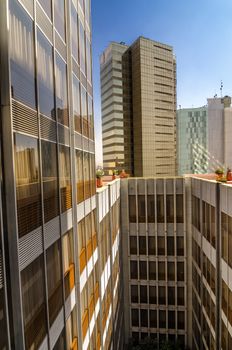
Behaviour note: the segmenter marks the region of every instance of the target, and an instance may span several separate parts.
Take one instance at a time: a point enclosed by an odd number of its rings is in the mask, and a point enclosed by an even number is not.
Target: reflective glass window
[[[52,0],[38,0],[41,5],[43,8],[48,17],[51,19],[52,8],[51,1]]]
[[[74,119],[75,131],[79,133],[82,133],[82,126],[80,108],[80,84],[78,79],[73,75],[73,107]]]
[[[65,282],[64,281],[65,287],[65,298],[67,298],[72,290],[74,286],[74,280],[75,282],[74,275],[74,255],[73,236],[73,232],[74,231],[70,230],[63,236],[62,241],[62,246],[63,266],[63,270]]]
[[[35,60],[34,45],[33,22],[29,16],[17,0],[12,0],[10,3],[10,57],[11,81],[11,91],[12,97],[35,109],[36,108],[35,87]]]
[[[91,52],[91,46],[90,42],[87,37],[86,40],[86,61],[87,75],[87,79],[91,84],[92,82],[92,69]]]
[[[83,168],[83,152],[78,150],[76,150],[76,169],[77,187],[77,203],[79,203],[83,201],[84,199],[84,185]]]
[[[65,6],[64,1],[66,0],[54,0],[54,19],[55,27],[58,32],[64,41],[65,41]]]
[[[54,91],[54,74],[53,57],[53,53],[52,46],[45,37],[40,30],[37,30],[37,46],[38,50],[37,52],[38,74],[38,86],[39,92],[38,96],[39,100],[39,105],[40,113],[44,114],[52,118],[55,118],[55,114]]]
[[[57,144],[42,140],[41,142],[42,164],[42,171],[43,189],[44,211],[44,219],[46,223],[59,214],[59,207],[58,184],[58,175],[57,170],[58,172],[57,163]]]
[[[38,149],[38,141],[37,139],[19,134],[15,134],[14,138],[15,142],[15,171],[16,183],[17,205],[18,228],[19,238],[37,228],[42,224],[41,207],[41,200],[40,181],[39,172]]]
[[[53,245],[48,248],[46,252],[46,257],[47,279],[48,295],[49,317],[50,327],[55,320],[62,306],[62,300],[63,296],[62,291],[62,286],[61,263],[61,254],[60,241],[56,241]]]
[[[59,145],[60,169],[60,186],[61,206],[61,212],[65,212],[66,211],[72,207],[72,196],[71,191],[72,193],[71,184],[71,175],[70,154],[70,148],[63,145]]]
[[[87,137],[88,137],[89,133],[88,121],[87,108],[87,94],[85,89],[81,84],[81,112],[83,127],[83,135]]]
[[[72,54],[74,58],[78,63],[79,61],[79,55],[78,44],[79,46],[78,37],[78,14],[72,2],[71,5],[71,30],[72,48]]]
[[[83,73],[85,74],[86,70],[86,62],[85,45],[85,33],[84,28],[81,22],[79,20],[79,32],[80,50],[80,67]]]
[[[63,124],[67,126],[69,125],[68,114],[68,110],[67,89],[67,68],[65,63],[62,59],[57,53],[56,56],[56,108],[58,121]]]
[[[46,327],[46,308],[45,304],[44,271],[44,263],[43,256],[41,255],[21,272],[22,301],[23,313],[24,326],[25,340],[25,345],[26,349],[38,349],[44,338],[47,332]]]

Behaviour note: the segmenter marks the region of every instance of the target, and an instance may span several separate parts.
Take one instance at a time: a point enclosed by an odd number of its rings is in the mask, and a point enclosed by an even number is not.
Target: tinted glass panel
[[[57,147],[55,143],[48,142],[41,140],[42,164],[42,177],[43,181],[44,209],[44,219],[46,223],[58,215],[59,211],[58,185],[57,172]]]
[[[61,256],[60,241],[56,241],[46,252],[46,261],[47,275],[47,279],[49,307],[49,317],[50,325],[52,325],[60,310],[62,306],[62,281],[61,276],[62,278],[61,271]]]
[[[56,54],[56,103],[57,117],[59,122],[67,126],[69,125],[68,114],[67,93],[67,70],[65,62],[64,62],[58,54]]]
[[[60,155],[60,185],[61,205],[61,211],[63,212],[71,208],[72,206],[71,185],[71,178],[70,157],[70,151],[69,147],[63,146],[60,145],[60,151],[59,149]]]
[[[40,188],[39,173],[38,150],[38,140],[30,137],[19,134],[15,134],[15,172],[16,182],[17,204],[18,229],[19,237],[20,237],[39,227],[42,223],[41,212],[41,203]]]
[[[33,108],[36,108],[35,91],[35,62],[34,45],[33,22],[21,6],[18,1],[12,0],[10,3],[10,53],[11,83],[11,89],[12,97],[24,103]]]
[[[65,40],[65,15],[64,0],[54,0],[54,20],[55,26],[62,39]]]
[[[38,349],[41,343],[45,336],[46,332],[46,309],[45,304],[44,273],[44,269],[43,256],[40,256],[32,263],[25,269],[21,273],[22,299],[25,339],[26,349]]]
[[[84,199],[84,185],[83,168],[83,153],[84,152],[76,150],[76,168],[77,186],[77,203],[79,203],[83,201]]]
[[[52,46],[41,32],[39,29],[36,34],[38,39],[37,44],[38,50],[37,54],[38,60],[37,58],[38,68],[38,81],[39,95],[38,93],[39,101],[39,108],[41,113],[46,115],[52,118],[55,118],[54,92],[54,74],[53,57],[53,53]]]
[[[51,0],[38,0],[41,5],[43,8],[48,17],[51,19]]]
[[[73,75],[73,111],[74,115],[75,131],[82,133],[82,126],[80,110],[80,84],[78,79]]]
[[[79,62],[79,58],[78,43],[78,16],[75,8],[72,2],[71,7],[71,28],[72,46],[72,54],[76,61]]]
[[[80,40],[80,66],[83,73],[85,73],[86,69],[85,68],[85,59],[86,61],[85,54],[85,34],[83,26],[81,22],[79,20],[79,24]]]

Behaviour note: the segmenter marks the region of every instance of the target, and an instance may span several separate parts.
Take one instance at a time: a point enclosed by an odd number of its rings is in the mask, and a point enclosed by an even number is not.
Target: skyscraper
[[[117,74],[115,73],[120,82],[120,92],[115,90],[111,94],[103,95],[102,106],[103,140],[103,163],[107,166],[107,170],[112,170],[118,166],[125,169],[131,174],[137,176],[153,176],[158,175],[163,176],[176,174],[176,62],[172,47],[140,36],[130,47],[122,45],[118,58]],[[119,119],[116,118],[114,112],[120,108],[120,143],[124,138],[124,144],[120,149],[122,157],[119,165],[116,161],[118,157],[116,150],[117,141],[114,148],[113,145],[114,135],[119,134]],[[113,42],[105,51],[102,55],[101,62],[101,77],[107,76],[107,69],[106,58],[113,47],[119,47]],[[110,74],[107,78],[108,84],[113,85],[114,78]],[[110,130],[105,128],[106,117],[111,126]],[[106,162],[110,159],[114,161],[110,166]],[[102,81],[102,91],[104,92],[105,82]],[[111,122],[115,119],[115,123]]]

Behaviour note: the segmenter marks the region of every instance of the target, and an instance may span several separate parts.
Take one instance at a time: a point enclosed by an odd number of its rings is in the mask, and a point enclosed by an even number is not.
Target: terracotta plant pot
[[[220,181],[223,177],[224,174],[223,173],[221,174],[217,174],[216,179],[218,181]]]
[[[99,188],[103,187],[103,184],[102,177],[97,177],[96,181],[97,183],[97,188]]]
[[[227,172],[227,181],[232,181],[232,171],[230,170],[228,171]]]
[[[116,175],[112,175],[112,180],[115,180],[116,179]]]

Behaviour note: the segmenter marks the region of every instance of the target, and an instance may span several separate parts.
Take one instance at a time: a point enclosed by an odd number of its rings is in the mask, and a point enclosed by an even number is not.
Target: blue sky
[[[101,126],[100,93],[100,67],[99,58],[101,53],[108,45],[110,41],[123,41],[129,45],[140,35],[172,45],[177,59],[177,104],[183,107],[200,106],[206,104],[206,99],[216,94],[220,95],[220,80],[224,83],[223,94],[232,95],[232,0],[226,0],[99,0],[92,0],[92,28],[93,50],[93,73],[96,144],[97,162],[101,161]]]

